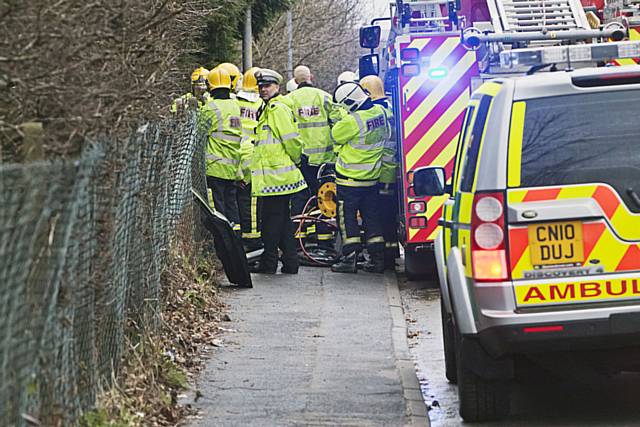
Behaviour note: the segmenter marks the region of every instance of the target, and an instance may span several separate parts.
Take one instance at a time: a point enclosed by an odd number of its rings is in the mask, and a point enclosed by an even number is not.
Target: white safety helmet
[[[342,105],[351,112],[355,111],[369,99],[369,95],[357,82],[345,82],[337,87],[333,94],[333,101]]]
[[[339,75],[337,80],[337,84],[340,85],[347,82],[356,82],[358,81],[358,77],[355,72],[349,71],[345,71]]]
[[[286,91],[287,93],[291,93],[292,92],[298,88],[298,84],[296,82],[294,78],[293,78],[289,80],[286,85]]]

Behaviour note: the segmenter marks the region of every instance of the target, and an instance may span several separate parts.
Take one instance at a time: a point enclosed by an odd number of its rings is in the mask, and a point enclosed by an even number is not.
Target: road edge
[[[392,320],[392,337],[396,366],[400,375],[403,391],[408,421],[407,426],[414,427],[429,427],[430,423],[427,406],[424,401],[417,376],[414,362],[409,351],[407,335],[407,326],[399,290],[398,280],[396,274],[391,272],[385,272],[384,277],[388,302]]]

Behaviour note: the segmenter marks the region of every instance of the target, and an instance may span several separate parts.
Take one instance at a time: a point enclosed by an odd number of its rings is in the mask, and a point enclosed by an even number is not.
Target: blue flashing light
[[[433,67],[435,68],[431,68],[428,70],[428,74],[429,78],[434,79],[434,80],[441,79],[447,76],[448,74],[448,69],[444,67]]]

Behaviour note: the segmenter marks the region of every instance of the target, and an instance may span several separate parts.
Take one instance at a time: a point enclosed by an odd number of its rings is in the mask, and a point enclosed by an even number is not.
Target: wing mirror
[[[379,54],[368,54],[360,57],[359,62],[359,77],[361,78],[368,75],[379,75]]]
[[[414,194],[419,197],[432,196],[441,196],[446,194],[447,190],[445,172],[444,168],[440,167],[424,167],[414,171],[413,176],[413,184]]]
[[[379,46],[381,34],[381,27],[376,25],[371,26],[361,27],[359,33],[360,47],[370,49],[375,49]]]

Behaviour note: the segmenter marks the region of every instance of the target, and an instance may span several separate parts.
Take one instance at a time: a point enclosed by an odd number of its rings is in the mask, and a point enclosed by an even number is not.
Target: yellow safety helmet
[[[244,91],[251,92],[258,92],[259,90],[257,80],[255,73],[260,69],[257,67],[253,67],[246,71],[243,77],[242,88]]]
[[[211,90],[218,88],[222,88],[231,89],[232,83],[231,78],[229,74],[225,69],[220,67],[217,67],[209,72],[208,77],[209,86]]]
[[[200,82],[205,82],[207,79],[209,72],[209,70],[208,70],[203,67],[198,67],[200,68],[195,69],[191,75],[191,80],[192,84],[196,84]]]
[[[236,65],[229,63],[221,63],[223,64],[219,64],[217,68],[220,68],[225,70],[229,75],[231,79],[231,87],[234,91],[235,90],[241,75],[240,71]]]
[[[364,76],[360,81],[361,86],[368,91],[372,100],[376,100],[386,98],[384,91],[384,86],[382,80],[377,76],[373,75]]]

